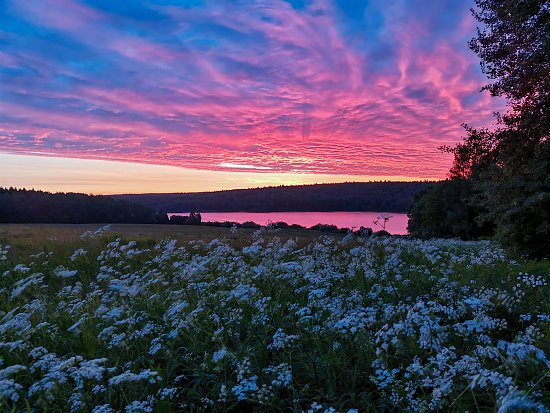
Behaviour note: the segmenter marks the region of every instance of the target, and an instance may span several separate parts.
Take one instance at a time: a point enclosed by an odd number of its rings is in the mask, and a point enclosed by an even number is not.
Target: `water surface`
[[[392,234],[407,234],[407,228],[408,218],[406,214],[398,213],[368,212],[351,212],[339,211],[337,212],[269,212],[265,213],[243,212],[207,212],[201,213],[202,221],[215,221],[222,222],[227,221],[240,223],[251,221],[261,225],[283,221],[290,225],[295,224],[301,225],[305,227],[310,227],[319,223],[324,224],[336,225],[339,228],[359,228],[360,226],[369,227],[376,231],[382,229],[381,225],[376,225],[373,221],[380,220],[379,217],[386,216],[390,217],[386,224],[386,230]],[[186,216],[190,213],[172,213],[168,215],[182,215]]]

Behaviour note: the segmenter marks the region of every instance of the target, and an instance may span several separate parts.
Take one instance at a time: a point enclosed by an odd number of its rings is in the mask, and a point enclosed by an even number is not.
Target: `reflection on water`
[[[366,212],[274,212],[264,213],[242,212],[206,212],[201,214],[203,222],[212,221],[217,221],[222,222],[227,221],[240,223],[251,221],[264,226],[270,222],[278,222],[283,221],[290,225],[295,224],[310,227],[319,223],[324,224],[336,225],[339,228],[358,228],[361,226],[373,228],[374,232],[382,229],[380,225],[375,225],[374,221],[381,221],[378,217],[385,216],[389,216],[386,225],[386,230],[392,234],[407,234],[407,228],[408,218],[406,214],[398,213]],[[168,215],[189,215],[189,213],[172,213]]]

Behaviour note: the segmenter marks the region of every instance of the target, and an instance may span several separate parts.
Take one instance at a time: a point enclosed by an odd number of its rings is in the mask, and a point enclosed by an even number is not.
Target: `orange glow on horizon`
[[[283,185],[294,185],[328,183],[378,181],[382,180],[395,181],[419,181],[418,177],[315,174],[259,172],[218,171],[197,170],[169,166],[97,160],[51,157],[52,156],[4,154],[0,153],[0,186],[33,189],[55,192],[80,192],[89,194],[156,193],[190,192],[213,191]],[[441,177],[427,177],[426,179],[435,180]]]

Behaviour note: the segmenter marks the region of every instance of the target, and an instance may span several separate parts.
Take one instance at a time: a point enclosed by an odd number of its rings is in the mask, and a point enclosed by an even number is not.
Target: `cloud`
[[[184,7],[175,2],[122,2],[62,0],[46,0],[39,2],[8,1],[0,26],[0,150],[22,153],[46,152],[68,157],[119,160],[215,170],[230,168],[288,172],[429,177],[444,176],[450,165],[450,158],[437,152],[437,146],[455,144],[463,134],[460,124],[490,125],[492,113],[503,104],[478,91],[485,82],[476,57],[466,48],[475,26],[467,3],[444,0],[427,9],[421,0],[335,2],[322,0],[300,2],[272,1],[221,2]]]
[[[243,164],[238,164],[227,162],[223,162],[217,165],[222,168],[245,169],[246,171],[247,169],[262,170],[270,170],[273,168],[267,167],[258,166]]]

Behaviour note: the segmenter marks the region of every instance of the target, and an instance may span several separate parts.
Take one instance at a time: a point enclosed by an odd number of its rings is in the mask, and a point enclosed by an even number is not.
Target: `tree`
[[[507,98],[509,110],[504,114],[496,114],[496,129],[492,131],[466,127],[467,135],[464,142],[449,150],[455,154],[455,160],[449,176],[454,179],[467,179],[471,181],[473,194],[469,202],[477,202],[485,211],[475,218],[479,224],[493,222],[496,226],[496,236],[511,252],[526,253],[534,257],[542,257],[550,255],[550,3],[546,0],[475,0],[477,8],[471,11],[482,25],[468,45],[480,57],[482,70],[492,82],[483,88],[495,95]]]
[[[482,226],[478,225],[475,219],[480,213],[479,207],[468,201],[471,197],[472,186],[470,180],[454,179],[440,182],[424,190],[418,194],[408,213],[409,218],[408,231],[413,237],[426,238],[433,237],[475,239],[493,235],[493,229],[491,223],[486,223]]]

